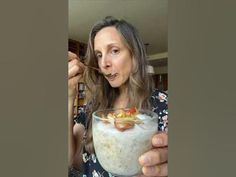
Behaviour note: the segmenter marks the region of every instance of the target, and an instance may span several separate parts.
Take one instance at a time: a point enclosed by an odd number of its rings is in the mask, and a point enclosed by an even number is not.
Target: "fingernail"
[[[144,164],[148,164],[150,161],[150,159],[146,156],[141,156],[140,161]]]
[[[163,140],[160,138],[155,138],[153,142],[154,145],[162,145],[163,144]]]

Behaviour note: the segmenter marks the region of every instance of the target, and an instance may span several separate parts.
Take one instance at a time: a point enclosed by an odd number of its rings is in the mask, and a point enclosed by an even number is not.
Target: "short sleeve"
[[[74,121],[75,123],[84,125],[85,128],[86,126],[86,119],[87,115],[85,111],[80,111],[80,112],[74,119]]]
[[[159,120],[158,129],[160,131],[168,131],[168,97],[167,93],[160,91],[156,89],[157,90],[154,90],[151,96],[150,100],[152,107],[152,111],[158,114],[158,122]]]

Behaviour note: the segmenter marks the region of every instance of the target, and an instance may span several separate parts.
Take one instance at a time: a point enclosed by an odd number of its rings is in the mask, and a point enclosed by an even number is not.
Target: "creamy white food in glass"
[[[136,125],[135,123],[133,127],[123,131],[118,130],[114,125],[115,124],[105,122],[100,119],[102,114],[106,116],[109,111],[111,112],[115,110],[106,110],[102,111],[98,111],[93,113],[93,138],[95,150],[98,159],[103,168],[114,175],[123,176],[131,176],[139,174],[141,171],[141,167],[138,160],[141,155],[146,152],[152,148],[151,139],[153,135],[157,132],[158,124],[158,117],[156,113],[146,110],[137,110],[138,114],[134,115],[143,122]]]

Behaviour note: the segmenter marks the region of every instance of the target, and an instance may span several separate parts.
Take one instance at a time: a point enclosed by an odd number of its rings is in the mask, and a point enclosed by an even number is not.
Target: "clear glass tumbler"
[[[141,167],[138,160],[141,155],[146,152],[152,148],[151,139],[153,135],[157,132],[158,128],[158,115],[151,111],[142,109],[136,110],[135,119],[134,123],[130,122],[130,117],[125,117],[119,118],[112,120],[110,114],[116,114],[118,118],[120,112],[126,112],[131,109],[116,109],[98,110],[92,114],[93,118],[93,138],[95,150],[98,159],[103,168],[107,171],[116,176],[132,176],[137,175],[141,173]],[[121,124],[124,119],[127,122],[123,123],[123,128],[122,128],[122,124],[117,127],[117,124]],[[125,127],[129,127],[127,129],[123,129]]]

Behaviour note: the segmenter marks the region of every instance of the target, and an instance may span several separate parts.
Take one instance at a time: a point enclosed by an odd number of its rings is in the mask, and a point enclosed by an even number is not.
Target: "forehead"
[[[106,27],[102,29],[96,34],[96,35],[94,39],[94,47],[96,48],[98,46],[103,45],[107,45],[111,43],[122,43],[123,45],[123,39],[119,31],[114,27]]]

